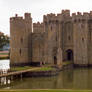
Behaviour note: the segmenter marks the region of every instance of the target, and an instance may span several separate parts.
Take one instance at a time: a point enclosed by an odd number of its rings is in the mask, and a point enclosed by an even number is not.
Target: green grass
[[[35,71],[54,71],[55,69],[56,68],[48,67],[42,67],[36,70],[32,70]]]
[[[12,71],[20,71],[30,69],[31,69],[33,68],[29,66],[25,66],[23,67],[13,67],[9,70]]]
[[[92,92],[92,90],[67,90],[57,89],[53,90],[53,89],[48,90],[50,89],[44,90],[45,89],[41,90],[25,90],[21,89],[23,90],[4,90],[0,91],[1,92]]]
[[[49,67],[39,67],[39,69],[37,67],[25,66],[23,67],[13,67],[9,70],[12,71],[20,71],[29,69],[33,69],[34,68],[35,70],[31,70],[34,71],[48,71],[55,70],[55,68]],[[36,70],[35,68],[37,68]]]

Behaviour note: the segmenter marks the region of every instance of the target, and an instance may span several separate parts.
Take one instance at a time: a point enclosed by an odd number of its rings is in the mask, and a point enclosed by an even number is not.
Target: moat
[[[60,72],[59,75],[51,77],[45,77],[29,78],[20,78],[15,80],[11,80],[10,82],[10,80],[5,78],[5,77],[1,79],[0,80],[0,88],[3,89],[92,89],[92,68],[77,68],[75,69],[71,69],[65,70]],[[5,65],[6,66],[7,66],[8,69],[9,67],[9,60],[1,61],[0,59],[0,64],[2,63],[3,66],[4,64],[3,69]]]

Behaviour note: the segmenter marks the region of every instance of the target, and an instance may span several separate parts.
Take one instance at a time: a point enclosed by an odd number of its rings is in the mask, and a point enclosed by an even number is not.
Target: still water
[[[49,77],[45,77],[31,78],[25,78],[13,80],[10,80],[8,77],[8,79],[4,77],[3,82],[1,80],[0,84],[0,88],[7,89],[92,89],[92,68],[79,68],[77,69],[73,69],[61,71],[58,76]],[[5,62],[4,60],[2,64],[4,64],[3,67],[6,66],[9,68],[9,60],[6,60]],[[1,65],[1,61],[0,63]]]

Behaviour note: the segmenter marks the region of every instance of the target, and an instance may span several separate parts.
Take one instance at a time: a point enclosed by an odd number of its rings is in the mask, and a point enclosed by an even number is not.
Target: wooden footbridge
[[[40,66],[39,68],[35,68],[24,70],[20,71],[10,72],[3,74],[5,73],[0,74],[0,78],[5,77],[12,76],[21,75],[25,73],[29,72],[40,69]]]

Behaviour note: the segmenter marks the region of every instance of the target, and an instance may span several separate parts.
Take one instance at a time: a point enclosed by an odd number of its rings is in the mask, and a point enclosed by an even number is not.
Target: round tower
[[[15,16],[15,17],[10,18],[10,48],[11,46],[10,55],[10,62],[11,66],[17,66],[28,65],[30,63],[29,56],[29,43],[31,42],[31,38],[32,26],[32,21],[31,14],[29,13],[25,13],[24,18],[23,20],[23,17],[18,17],[17,13]],[[30,42],[29,41],[30,38]]]

